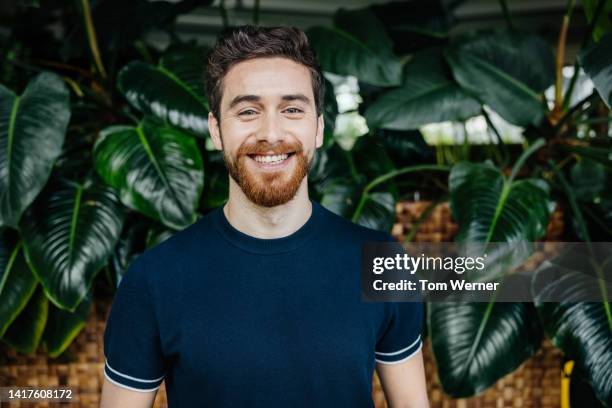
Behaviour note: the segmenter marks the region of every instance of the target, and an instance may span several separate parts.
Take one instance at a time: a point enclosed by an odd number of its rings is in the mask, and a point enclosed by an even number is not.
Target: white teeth
[[[273,164],[282,162],[283,161],[288,158],[288,154],[283,154],[279,155],[259,155],[254,157],[254,158],[257,162],[264,163],[273,163]]]

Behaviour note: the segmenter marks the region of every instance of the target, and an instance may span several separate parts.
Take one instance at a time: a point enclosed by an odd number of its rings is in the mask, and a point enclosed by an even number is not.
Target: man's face
[[[285,58],[275,57],[252,59],[238,63],[229,70],[224,78],[220,110],[221,126],[210,112],[209,117],[209,129],[216,148],[223,151],[226,166],[232,178],[241,188],[249,200],[260,206],[271,207],[286,203],[294,197],[301,184],[307,182],[307,173],[316,149],[323,144],[323,117],[317,117],[310,73],[307,67]]]

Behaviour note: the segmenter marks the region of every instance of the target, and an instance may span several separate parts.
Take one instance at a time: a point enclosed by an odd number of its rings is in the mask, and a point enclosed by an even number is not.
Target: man
[[[372,407],[371,384],[374,367],[379,373],[390,407],[428,407],[421,350],[422,303],[366,303],[361,301],[359,266],[362,242],[391,240],[390,235],[355,225],[308,199],[307,173],[317,148],[323,144],[323,81],[319,66],[303,32],[295,28],[242,26],[219,39],[208,61],[206,77],[210,109],[209,128],[215,147],[223,152],[230,177],[229,202],[140,256],[130,266],[120,284],[111,309],[104,336],[105,376],[101,404],[102,408],[151,407],[158,388],[165,379],[169,408],[223,407]]]

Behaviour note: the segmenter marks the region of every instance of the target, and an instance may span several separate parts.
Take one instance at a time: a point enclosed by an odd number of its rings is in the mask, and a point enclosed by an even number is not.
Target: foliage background
[[[333,211],[366,226],[388,231],[394,221],[396,200],[418,198],[432,199],[432,207],[448,200],[460,228],[457,242],[508,242],[541,240],[555,202],[565,210],[568,241],[609,241],[612,234],[610,119],[612,67],[611,0],[584,0],[580,7],[569,0],[554,41],[516,26],[506,1],[499,2],[507,24],[454,34],[453,8],[462,2],[397,2],[335,12],[331,26],[312,26],[306,31],[326,74],[326,141],[309,174],[311,195]],[[227,198],[227,178],[221,157],[206,140],[208,107],[202,78],[207,45],[179,38],[175,29],[176,18],[200,6],[218,10],[225,27],[232,26],[224,2],[180,1],[75,1],[42,0],[18,2],[3,19],[0,72],[0,335],[3,342],[25,354],[41,348],[53,357],[61,355],[82,328],[95,297],[111,294],[133,257],[190,224]],[[612,405],[612,315],[609,302],[570,304],[429,304],[426,323],[444,389],[451,396],[464,397],[483,391],[535,353],[545,335],[576,363],[576,371],[603,405]],[[587,28],[568,79],[564,79],[567,35],[577,19]],[[152,30],[165,33],[168,44],[160,49],[147,36]],[[472,130],[480,123],[485,142],[475,143]],[[252,15],[253,23],[259,22],[258,1]]]

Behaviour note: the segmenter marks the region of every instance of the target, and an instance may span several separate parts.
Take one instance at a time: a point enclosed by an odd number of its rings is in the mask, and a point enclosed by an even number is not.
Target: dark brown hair
[[[323,108],[324,92],[324,82],[321,69],[316,59],[315,53],[309,44],[306,34],[298,28],[281,26],[267,27],[248,25],[244,25],[233,28],[219,36],[215,45],[208,57],[205,75],[206,89],[210,110],[218,121],[220,121],[220,104],[222,95],[223,81],[226,74],[233,65],[246,60],[265,57],[284,57],[306,66],[310,72],[317,116],[321,114]]]

